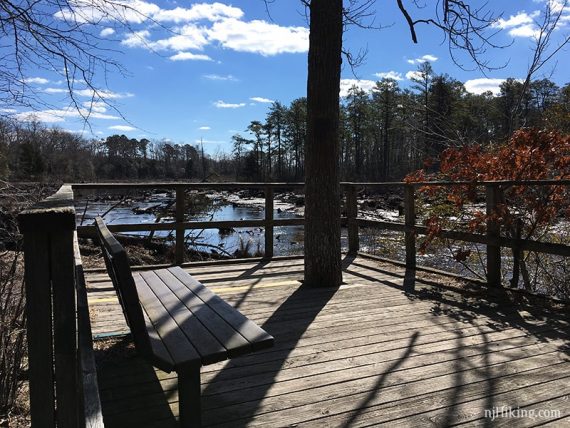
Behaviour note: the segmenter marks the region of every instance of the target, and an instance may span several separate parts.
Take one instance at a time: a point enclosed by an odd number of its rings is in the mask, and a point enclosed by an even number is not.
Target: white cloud
[[[205,20],[213,22],[228,18],[233,18],[240,19],[243,15],[243,11],[239,8],[216,2],[212,4],[203,3],[199,4],[194,4],[190,9],[178,7],[170,10],[161,10],[153,16],[153,20],[160,22],[172,22],[176,23],[185,22]]]
[[[427,61],[434,62],[438,60],[438,57],[437,57],[433,55],[428,54],[421,57],[421,62],[425,62]]]
[[[489,91],[493,93],[496,97],[500,92],[500,85],[507,79],[491,78],[479,78],[469,80],[464,83],[465,88],[468,92],[476,94],[482,94]]]
[[[556,13],[561,12],[563,9],[567,9],[566,10],[570,9],[570,5],[564,0],[540,0],[537,2],[543,2],[548,3],[550,7],[552,12]]]
[[[407,62],[412,65],[419,64],[427,62],[434,62],[438,60],[439,58],[434,55],[430,54],[426,54],[421,57],[413,59],[408,59]]]
[[[376,73],[373,75],[381,79],[387,78],[385,79],[391,79],[395,80],[400,81],[404,79],[401,73],[399,72],[393,71],[390,71],[386,72],[382,72]]]
[[[0,113],[9,114],[16,113],[17,111],[16,109],[10,108],[0,108]]]
[[[49,88],[44,89],[44,92],[49,93],[54,93],[52,94],[59,93],[67,93],[68,91],[67,89],[59,88],[53,88],[49,87]]]
[[[13,116],[17,120],[26,122],[37,121],[48,123],[53,123],[64,122],[68,118],[83,118],[88,117],[92,119],[103,119],[114,120],[119,119],[119,117],[94,111],[90,111],[83,108],[79,110],[70,107],[65,109],[50,109],[38,111],[30,111],[18,113]]]
[[[125,132],[132,131],[136,130],[136,128],[128,125],[112,125],[114,126],[109,126],[108,129],[113,130],[123,131]]]
[[[111,2],[104,0],[72,0],[73,9],[63,9],[55,14],[56,18],[74,20],[80,23],[88,22],[92,23],[105,22],[114,20],[125,21],[129,23],[140,23],[148,21],[164,23],[168,22],[177,23],[206,20],[214,22],[227,18],[242,18],[243,12],[238,8],[217,2],[211,4],[205,3],[196,3],[189,8],[177,7],[173,9],[163,9],[156,4],[142,0],[119,0]]]
[[[180,7],[165,10],[156,4],[142,0],[119,0],[112,2],[104,0],[72,0],[73,9],[65,9],[55,14],[56,18],[83,23],[87,22],[95,24],[116,21],[133,24],[148,24],[148,28],[128,33],[121,42],[126,47],[140,47],[158,50],[172,50],[179,53],[190,49],[201,50],[207,45],[218,44],[225,48],[241,52],[249,52],[269,56],[284,53],[293,53],[306,52],[308,48],[308,29],[304,27],[286,27],[260,20],[243,21],[244,13],[242,9],[221,3],[197,3],[188,8]],[[166,29],[170,37],[152,40],[150,30],[163,35]],[[111,27],[101,30],[101,36],[110,35]]]
[[[129,98],[134,96],[134,94],[126,92],[127,93],[117,93],[112,91],[106,90],[101,90],[95,91],[92,89],[86,88],[84,89],[77,89],[73,90],[74,96],[88,97],[95,100],[106,99],[114,99]],[[59,88],[53,88],[49,87],[45,89],[44,88],[44,92],[53,94],[62,93],[69,93],[69,89]]]
[[[219,42],[222,47],[241,52],[257,53],[266,56],[270,56],[285,53],[299,53],[308,51],[309,31],[306,27],[283,27],[275,24],[260,20],[256,20],[247,22],[235,19],[226,19],[215,23],[208,32],[208,39],[211,41]]]
[[[211,127],[207,126],[202,126],[197,129],[201,130],[211,130]]]
[[[219,101],[214,102],[215,107],[220,108],[226,108],[233,109],[245,107],[247,105],[244,103],[227,103],[221,100],[217,100]]]
[[[101,37],[105,37],[113,35],[115,32],[114,28],[108,27],[101,30],[100,35]]]
[[[500,18],[494,22],[492,26],[499,29],[509,29],[509,34],[513,37],[523,37],[528,38],[533,37],[537,37],[539,33],[539,28],[535,21],[535,19],[539,17],[541,13],[539,10],[531,12],[530,14],[524,11],[520,11],[516,15],[512,15],[507,19]]]
[[[107,111],[107,104],[103,101],[86,101],[81,104],[85,107],[85,108],[93,112],[104,113]]]
[[[208,55],[202,54],[196,54],[189,52],[180,52],[168,58],[173,61],[185,61],[192,60],[197,61],[195,60],[204,61],[212,61],[212,57],[211,59]]]
[[[24,84],[25,83],[40,84],[47,84],[51,82],[47,79],[39,77],[32,77],[23,79]]]
[[[524,11],[520,11],[516,15],[512,15],[507,19],[500,18],[493,23],[493,27],[503,29],[517,27],[521,25],[530,24],[534,23],[534,19],[540,15],[540,11],[536,11],[530,14],[529,14]]]
[[[141,30],[134,32],[128,33],[125,38],[121,42],[121,44],[131,48],[138,47],[149,47],[151,42],[147,39],[150,37],[150,31],[146,30]]]
[[[251,100],[258,103],[273,103],[274,101],[270,99],[261,97],[251,97],[250,100]]]
[[[525,24],[514,28],[509,31],[509,35],[513,37],[535,38],[539,37],[540,33],[538,26],[531,24]]]
[[[100,90],[96,91],[86,88],[88,89],[74,90],[74,94],[85,97],[89,97],[95,99],[117,99],[130,98],[134,96],[134,94],[128,92],[122,93],[118,93],[108,90]]]
[[[96,24],[102,22],[117,21],[129,23],[142,23],[160,12],[161,8],[155,4],[140,0],[119,0],[114,2],[110,2],[105,0],[74,0],[69,3],[73,5],[73,9],[63,9],[54,14],[55,18],[80,23],[91,23]]]
[[[405,75],[406,79],[410,80],[415,79],[421,79],[422,77],[422,73],[418,71],[408,71]]]
[[[355,86],[360,89],[366,92],[371,92],[376,85],[376,82],[369,80],[345,79],[341,79],[340,86],[340,97],[346,97],[348,94],[350,89]]]
[[[199,27],[193,24],[189,24],[174,30],[176,34],[170,37],[153,42],[151,42],[149,46],[153,49],[158,50],[171,50],[180,51],[192,49],[197,50],[201,50],[210,42],[207,38],[207,30],[203,27]]]
[[[234,77],[234,76],[230,74],[226,75],[210,74],[206,74],[208,75],[203,75],[203,77],[209,80],[220,81],[238,81],[238,79]]]

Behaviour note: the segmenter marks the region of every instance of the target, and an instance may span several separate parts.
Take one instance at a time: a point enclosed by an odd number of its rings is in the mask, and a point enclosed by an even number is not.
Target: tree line
[[[519,128],[528,127],[556,129],[563,133],[570,133],[570,84],[560,87],[548,79],[534,80],[528,85],[511,77],[502,83],[497,96],[489,92],[478,95],[468,92],[462,83],[446,74],[436,74],[427,61],[419,67],[409,88],[402,88],[396,80],[388,78],[380,79],[370,93],[353,86],[340,103],[340,146],[339,161],[342,181],[384,181],[401,179],[410,172],[427,165],[433,170],[437,170],[437,159],[443,150],[450,147],[463,147],[475,144],[486,146],[503,143]],[[277,101],[270,106],[264,120],[253,120],[243,132],[232,136],[232,153],[205,154],[202,146],[173,143],[167,140],[137,139],[115,134],[104,139],[90,139],[56,128],[48,128],[37,122],[20,123],[6,119],[0,119],[0,177],[15,180],[29,179],[33,180],[52,179],[84,181],[98,179],[208,179],[212,177],[251,181],[303,181],[307,130],[307,98],[297,98],[287,106]]]
[[[176,144],[166,140],[156,140],[129,138],[124,135],[113,135],[103,139],[87,139],[78,134],[55,128],[48,128],[37,122],[24,124],[7,120],[0,120],[0,178],[15,180],[62,180],[85,181],[100,179],[108,180],[129,179],[189,179],[204,178],[208,171],[210,159],[199,147],[185,144]]]
[[[377,181],[400,180],[407,174],[429,164],[432,170],[437,169],[437,160],[442,151],[450,147],[463,147],[475,144],[486,146],[504,144],[516,130],[524,127],[556,129],[564,133],[570,132],[570,84],[560,87],[548,79],[535,80],[526,85],[520,80],[510,78],[501,83],[498,95],[492,93],[474,94],[467,91],[462,83],[446,74],[436,74],[428,62],[421,65],[412,79],[412,86],[403,89],[395,79],[385,78],[377,82],[370,93],[355,86],[349,89],[348,94],[341,102],[340,115],[340,150],[339,159],[342,181]],[[247,127],[247,135],[237,134],[232,137],[235,178],[254,180],[303,180],[306,106],[306,98],[294,100],[288,108],[279,102],[271,104],[264,121],[255,120]]]

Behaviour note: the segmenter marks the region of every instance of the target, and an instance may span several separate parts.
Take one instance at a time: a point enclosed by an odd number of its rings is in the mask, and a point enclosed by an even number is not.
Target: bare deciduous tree
[[[84,120],[88,120],[91,113],[91,108],[95,102],[103,102],[119,113],[112,103],[106,84],[108,72],[125,73],[125,69],[114,58],[114,52],[104,47],[96,25],[102,23],[109,25],[129,27],[133,16],[139,16],[141,20],[145,17],[126,2],[107,0],[86,1],[82,0],[7,0],[0,2],[0,103],[7,107],[25,107],[35,109],[42,107],[52,108],[36,85],[41,78],[36,77],[39,70],[59,75],[63,86],[60,91],[69,97],[70,104]],[[87,97],[90,101],[83,103],[78,100],[78,96]]]

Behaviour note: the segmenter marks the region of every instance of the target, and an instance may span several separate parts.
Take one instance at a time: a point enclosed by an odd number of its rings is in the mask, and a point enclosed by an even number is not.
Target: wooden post
[[[519,244],[513,246],[512,250],[513,258],[513,275],[511,281],[511,287],[518,288],[519,279],[520,275],[520,268],[522,256],[522,251]],[[516,243],[520,242],[523,225],[521,218],[517,218],[515,222],[514,229],[514,238]]]
[[[200,367],[197,367],[188,372],[178,373],[179,414],[179,420],[181,428],[199,428],[202,426],[201,421],[201,392]]]
[[[32,235],[22,229],[24,236],[24,252],[25,274],[27,332],[31,421],[34,427],[55,427],[55,407],[52,338],[52,318],[50,273],[49,258],[45,256],[49,253],[49,240],[47,231],[37,231]]]
[[[52,235],[50,255],[52,278],[53,306],[53,323],[55,366],[56,396],[57,408],[56,418],[58,427],[77,427],[77,411],[79,407],[77,388],[77,370],[73,370],[76,366],[77,361],[76,318],[76,309],[74,247],[73,239],[74,229],[63,230],[56,235]]]
[[[415,210],[415,190],[413,185],[408,184],[404,188],[404,205],[405,227],[405,240],[406,262],[406,270],[416,270],[416,234],[414,229],[415,225],[415,219],[416,215]]]
[[[357,221],[357,217],[358,211],[356,185],[348,185],[346,193],[346,206],[348,225],[348,254],[352,256],[356,256],[359,250],[359,229]]]
[[[489,286],[494,287],[501,287],[501,250],[500,246],[496,244],[488,243],[486,247],[487,258],[486,262],[487,266],[487,281]],[[488,217],[496,212],[496,208],[500,198],[500,188],[496,185],[486,185],[486,213]],[[491,239],[500,237],[500,225],[495,221],[491,219],[487,219],[487,229],[486,233],[487,237]]]
[[[273,250],[274,226],[273,222],[274,218],[274,194],[272,186],[266,186],[265,189],[265,251],[264,258],[269,259],[273,257],[274,248]]]
[[[24,236],[24,252],[25,266],[27,331],[31,418],[33,427],[54,427],[57,422],[57,427],[74,427],[78,425],[77,367],[76,310],[74,248],[73,235],[75,227],[75,211],[73,207],[73,194],[70,186],[63,185],[57,193],[41,202],[32,208],[21,213],[19,217],[20,229]]]
[[[176,230],[175,253],[175,264],[180,265],[184,262],[185,250],[185,231],[182,224],[184,222],[185,206],[185,187],[181,186],[176,186]]]

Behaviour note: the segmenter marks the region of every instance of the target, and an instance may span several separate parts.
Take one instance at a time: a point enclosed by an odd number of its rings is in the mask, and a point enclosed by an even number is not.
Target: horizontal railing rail
[[[93,345],[92,333],[83,265],[78,242],[77,233],[74,233],[74,249],[76,288],[77,311],[77,319],[78,365],[79,375],[78,396],[81,397],[78,413],[80,425],[86,428],[100,428],[104,427],[103,416],[97,374],[97,369]]]

